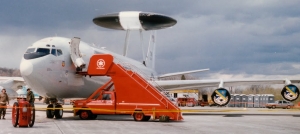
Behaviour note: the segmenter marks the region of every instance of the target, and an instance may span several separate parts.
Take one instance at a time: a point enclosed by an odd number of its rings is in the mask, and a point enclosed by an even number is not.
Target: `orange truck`
[[[202,95],[202,99],[198,101],[198,104],[202,107],[210,105],[209,104],[208,99],[208,95]]]
[[[177,102],[178,106],[188,106],[193,107],[197,105],[197,102],[195,98],[183,97],[185,98],[177,98]]]
[[[187,100],[186,105],[189,106],[193,107],[197,105],[197,100],[194,98],[187,98]]]
[[[186,106],[187,98],[177,98],[177,102],[178,106]]]
[[[84,120],[91,119],[95,119],[97,115],[118,114],[123,114],[132,115],[135,121],[147,121],[151,119],[154,120],[158,119],[163,122],[171,120],[176,121],[183,120],[181,110],[168,99],[163,93],[133,70],[124,67],[120,64],[113,63],[113,56],[106,54],[102,54],[100,55],[95,55],[91,57],[89,66],[87,72],[77,72],[82,75],[97,76],[107,76],[111,77],[111,80],[98,89],[89,97],[87,99],[74,101],[73,107],[74,109],[74,116],[79,115],[80,118]],[[103,62],[99,68],[99,61]]]

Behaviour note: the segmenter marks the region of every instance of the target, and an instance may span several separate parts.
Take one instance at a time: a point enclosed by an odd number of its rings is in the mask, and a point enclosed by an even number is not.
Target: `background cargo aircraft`
[[[292,101],[297,99],[299,95],[299,89],[291,83],[299,83],[300,80],[278,79],[270,79],[260,80],[256,79],[248,80],[224,80],[220,79],[212,80],[159,80],[159,78],[169,76],[204,71],[208,69],[174,73],[158,76],[154,69],[155,55],[155,32],[151,35],[147,52],[142,54],[144,61],[140,62],[126,57],[128,44],[128,39],[130,31],[135,30],[144,31],[157,30],[173,26],[178,22],[174,19],[164,15],[153,13],[149,13],[130,11],[132,12],[124,12],[109,14],[97,17],[92,20],[97,25],[108,28],[127,31],[123,55],[117,54],[102,48],[96,48],[84,42],[80,41],[80,38],[75,38],[51,37],[42,39],[29,46],[22,59],[20,66],[21,75],[29,86],[33,88],[40,95],[51,99],[53,103],[49,104],[47,108],[61,108],[62,106],[56,102],[57,98],[86,98],[111,78],[102,76],[86,77],[75,73],[79,71],[85,71],[89,64],[90,57],[95,54],[110,54],[114,56],[114,61],[126,66],[130,63],[130,68],[138,68],[139,72],[144,76],[148,76],[147,80],[151,83],[162,87],[166,90],[201,87],[218,87],[212,95],[212,100],[219,105],[226,105],[230,100],[230,94],[224,87],[239,85],[266,84],[285,84],[281,95],[287,100]],[[62,118],[64,110],[60,109],[53,110],[49,109],[45,112],[48,118]]]
[[[3,87],[1,88],[0,89],[3,90],[1,89],[5,88],[8,95],[10,99],[14,99],[17,98],[18,95],[16,91],[21,88],[22,88],[23,85],[25,85],[24,80],[22,77],[0,77],[0,87]]]
[[[18,95],[18,97],[25,98],[27,97],[27,91],[28,87],[26,86],[22,86],[22,88],[21,88],[16,91]],[[35,91],[31,89],[32,93],[33,92],[35,100],[36,99],[41,99],[41,96],[35,92]]]

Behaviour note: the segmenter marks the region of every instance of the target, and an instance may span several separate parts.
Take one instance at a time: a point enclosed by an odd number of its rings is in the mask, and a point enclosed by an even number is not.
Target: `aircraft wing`
[[[171,73],[165,74],[158,76],[158,78],[163,78],[171,76],[180,75],[188,74],[193,73],[207,71],[209,71],[209,69],[201,69],[199,70],[186,71],[182,72]]]
[[[16,91],[21,87],[19,86],[24,86],[25,84],[25,82],[23,78],[21,77],[4,77],[0,76],[0,87],[1,87],[5,88],[7,93],[9,97],[9,99],[13,99],[17,98],[18,95]]]
[[[273,84],[285,84],[287,85],[293,83],[295,84],[300,83],[300,80],[296,80],[280,79],[245,79],[227,80],[217,79],[214,79],[210,80],[159,80],[151,83],[155,83],[158,85],[166,90],[186,89],[194,88],[209,87],[226,87],[235,86],[250,85],[254,85]]]
[[[25,84],[25,82],[23,78],[21,77],[0,77],[0,86],[1,86],[6,89],[11,89],[15,91],[16,91],[21,87],[19,86],[24,86]]]

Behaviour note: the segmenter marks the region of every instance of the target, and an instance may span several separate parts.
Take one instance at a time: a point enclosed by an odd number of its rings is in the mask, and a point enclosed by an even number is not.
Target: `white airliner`
[[[148,48],[148,52],[144,55],[144,62],[140,62],[126,57],[127,49],[127,41],[125,44],[123,55],[117,54],[102,48],[96,48],[91,46],[77,38],[50,37],[39,40],[28,47],[22,59],[20,66],[21,75],[29,86],[33,88],[39,95],[54,99],[53,103],[48,105],[48,108],[61,108],[61,105],[54,101],[58,98],[85,98],[92,94],[95,90],[108,81],[111,78],[102,76],[88,77],[77,74],[76,72],[85,70],[89,65],[90,57],[95,54],[110,54],[114,56],[115,62],[127,63],[138,68],[141,73],[150,77],[149,82],[157,84],[167,90],[178,89],[196,88],[201,87],[217,87],[212,96],[213,101],[220,105],[226,105],[230,99],[230,93],[224,88],[226,87],[238,85],[267,84],[286,84],[282,91],[282,94],[285,99],[292,101],[297,99],[299,95],[299,89],[291,83],[299,83],[300,80],[277,79],[275,80],[223,80],[219,79],[213,80],[159,80],[160,77],[164,77],[181,74],[191,73],[196,72],[205,71],[208,69],[174,73],[158,76],[154,69],[155,49],[155,33],[151,37],[151,42]],[[120,30],[126,30],[128,35],[130,30],[157,30],[175,25],[177,20],[164,15],[153,13],[135,12],[123,12],[105,15],[97,17],[93,20],[95,24],[103,27]],[[48,118],[62,118],[63,114],[62,109],[58,110],[47,109],[46,114]]]

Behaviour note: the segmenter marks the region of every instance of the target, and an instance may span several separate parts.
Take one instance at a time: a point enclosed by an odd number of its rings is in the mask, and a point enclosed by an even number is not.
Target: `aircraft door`
[[[71,58],[76,68],[76,71],[82,71],[83,68],[85,68],[86,63],[85,65],[83,58],[82,60],[82,56],[81,53],[79,49],[80,39],[79,37],[75,37],[71,39],[71,43],[70,48]]]

